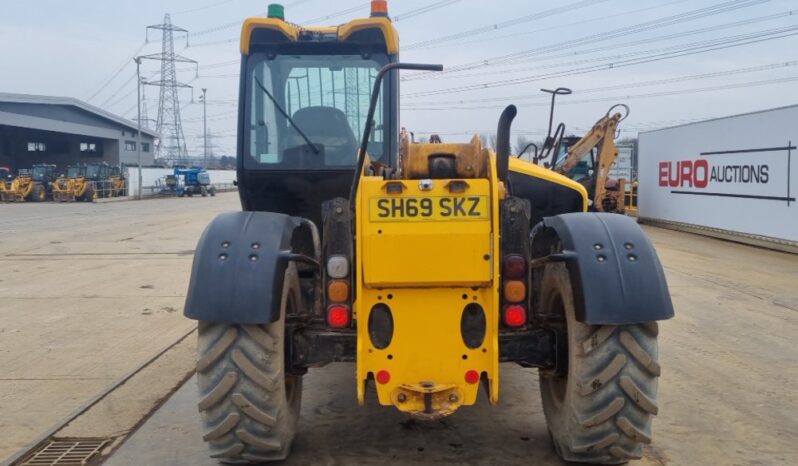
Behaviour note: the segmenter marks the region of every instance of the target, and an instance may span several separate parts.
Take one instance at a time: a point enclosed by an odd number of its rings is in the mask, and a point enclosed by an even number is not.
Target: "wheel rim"
[[[565,350],[564,364],[560,373],[552,372],[546,375],[547,387],[552,399],[557,406],[561,406],[565,400],[567,390],[568,378],[568,344],[559,346]],[[568,333],[564,302],[561,293],[558,291],[551,296],[546,307],[546,315],[559,317],[561,321],[557,323],[560,328],[560,333],[564,336],[566,343],[568,340]]]

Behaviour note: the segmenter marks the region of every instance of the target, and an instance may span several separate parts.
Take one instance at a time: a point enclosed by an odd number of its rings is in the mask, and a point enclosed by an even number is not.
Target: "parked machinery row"
[[[118,197],[124,195],[126,191],[126,181],[120,167],[108,165],[104,164],[72,165],[68,166],[65,173],[59,173],[57,167],[51,164],[38,164],[29,169],[20,169],[16,176],[12,176],[10,168],[0,166],[0,200],[8,202],[22,202],[26,201],[41,202],[52,200],[64,202],[71,201],[91,202],[96,198]]]

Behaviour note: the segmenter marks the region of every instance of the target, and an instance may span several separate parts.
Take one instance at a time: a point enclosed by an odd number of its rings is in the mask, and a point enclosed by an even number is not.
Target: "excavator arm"
[[[607,185],[609,178],[609,171],[617,157],[618,152],[614,139],[619,122],[626,117],[619,112],[608,114],[597,121],[588,133],[568,148],[565,161],[554,169],[558,173],[567,174],[595,148],[597,148],[597,154],[595,180],[595,190],[592,196],[594,208],[599,211],[623,211],[623,201],[608,203],[614,207],[607,210],[605,199],[610,195],[607,191]],[[623,196],[623,182],[618,189]]]

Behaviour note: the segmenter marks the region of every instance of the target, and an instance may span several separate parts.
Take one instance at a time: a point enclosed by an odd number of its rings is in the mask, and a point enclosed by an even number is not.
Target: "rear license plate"
[[[412,221],[455,221],[484,220],[489,218],[488,196],[433,196],[429,197],[375,197],[369,199],[369,217],[371,222]]]

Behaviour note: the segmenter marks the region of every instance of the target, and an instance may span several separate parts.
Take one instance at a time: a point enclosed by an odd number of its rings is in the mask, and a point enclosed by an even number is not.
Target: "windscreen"
[[[594,159],[592,151],[587,155],[574,166],[566,175],[570,178],[576,181],[591,177],[594,169]],[[568,157],[568,151],[571,146],[564,143],[560,145],[557,160],[555,165],[553,168],[557,169],[562,167],[565,163]]]
[[[100,169],[100,165],[89,165],[86,169],[86,177],[90,179],[97,179],[99,174]]]
[[[45,179],[46,173],[46,167],[33,167],[32,172],[32,179],[36,181],[41,181]]]
[[[266,169],[346,169],[355,167],[357,152],[366,118],[375,77],[382,66],[388,62],[387,56],[333,55],[278,55],[272,58],[256,54],[250,59],[246,84],[248,100],[244,125],[246,165]],[[375,114],[373,129],[367,151],[372,160],[379,160],[386,151],[385,109],[387,105],[382,91]]]
[[[75,178],[81,176],[83,171],[80,167],[68,167],[67,172],[67,177],[71,178]]]

